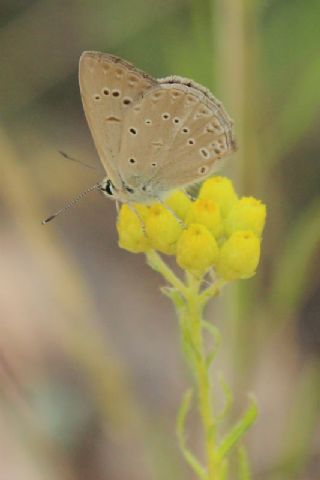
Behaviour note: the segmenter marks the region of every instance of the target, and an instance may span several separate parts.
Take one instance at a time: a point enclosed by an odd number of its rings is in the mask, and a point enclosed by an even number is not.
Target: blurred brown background
[[[290,480],[315,480],[320,478],[320,433],[319,422],[320,372],[318,364],[320,350],[319,277],[320,188],[320,105],[319,0],[135,0],[52,1],[0,0],[0,89],[1,255],[0,298],[0,478],[14,480],[59,479],[63,480],[192,479],[190,471],[184,464],[176,444],[174,421],[182,393],[190,381],[179,348],[179,337],[173,309],[160,292],[161,279],[146,267],[143,255],[132,255],[118,248],[115,227],[115,206],[97,194],[90,195],[71,212],[43,228],[41,220],[104,175],[82,112],[77,76],[78,59],[83,50],[99,50],[119,55],[157,77],[173,73],[190,77],[210,88],[223,101],[236,121],[240,149],[223,172],[233,178],[239,194],[254,194],[268,204],[268,221],[263,248],[263,262],[255,279],[229,288],[207,313],[222,330],[224,344],[219,366],[237,394],[235,413],[246,403],[246,391],[255,391],[261,409],[258,422],[246,438],[255,479]],[[95,172],[60,157],[58,149],[99,168]],[[190,424],[190,439],[196,449],[201,447],[195,421]]]

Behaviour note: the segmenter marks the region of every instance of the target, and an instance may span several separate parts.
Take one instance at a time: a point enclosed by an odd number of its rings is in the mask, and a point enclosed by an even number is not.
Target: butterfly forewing
[[[166,191],[200,181],[211,173],[218,164],[221,158],[232,152],[235,148],[233,134],[232,122],[219,102],[211,96],[207,95],[205,89],[200,89],[191,85],[187,85],[178,77],[172,77],[180,82],[162,83],[152,88],[147,92],[129,108],[124,119],[123,133],[119,157],[119,171],[126,184],[130,185],[136,188],[147,187],[147,191],[152,191],[155,196],[160,196]]]
[[[84,52],[80,58],[79,75],[80,89],[85,113],[98,153],[110,179],[115,186],[121,185],[118,169],[118,158],[122,134],[123,119],[133,102],[151,87],[157,84],[156,80],[139,70],[129,63],[112,55],[95,52]]]

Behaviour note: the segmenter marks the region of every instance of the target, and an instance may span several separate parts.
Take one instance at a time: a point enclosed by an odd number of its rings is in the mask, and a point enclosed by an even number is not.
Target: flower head
[[[221,247],[216,269],[218,275],[225,280],[230,281],[238,279],[244,279],[252,277],[254,275],[260,259],[260,239],[251,231],[235,231],[225,242]]]
[[[210,269],[214,269],[217,277],[227,281],[249,278],[254,275],[259,262],[261,237],[265,222],[266,214],[266,207],[261,201],[252,197],[245,197],[238,199],[230,180],[224,177],[212,177],[204,182],[200,190],[198,198],[193,201],[182,191],[175,191],[163,203],[154,203],[149,206],[137,205],[130,207],[124,204],[121,208],[117,224],[120,246],[134,253],[145,252],[152,249],[168,255],[175,255],[177,264],[182,268],[197,277],[201,277]]]
[[[117,222],[117,228],[119,236],[119,246],[133,253],[138,253],[145,252],[152,247],[150,247],[150,242],[143,229],[143,222],[148,212],[148,207],[136,204],[132,209],[128,205],[124,204],[120,210]]]
[[[187,225],[198,223],[203,225],[207,227],[211,234],[217,238],[221,235],[223,228],[221,217],[220,208],[218,204],[212,200],[203,198],[205,199],[198,199],[192,203],[191,207],[190,207],[186,216],[186,221]]]
[[[174,254],[176,251],[176,244],[182,232],[182,227],[179,221],[172,212],[171,212],[161,204],[155,203],[149,209],[145,219],[145,223],[146,233],[153,248],[165,254]]]
[[[225,220],[225,225],[226,233],[229,235],[238,230],[250,230],[260,237],[264,228],[266,217],[266,206],[259,200],[253,197],[242,197],[235,203],[229,212]]]
[[[192,204],[192,202],[188,196],[183,192],[179,190],[175,190],[168,198],[167,197],[164,203],[180,218],[184,220]]]
[[[186,230],[184,230],[178,242],[177,249],[177,263],[181,268],[190,272],[197,276],[203,275],[207,270],[213,266],[218,257],[219,251],[217,244],[214,238],[211,234],[206,226],[199,224],[190,224]]]
[[[205,181],[202,186],[199,193],[199,198],[212,200],[220,206],[222,215],[226,216],[230,209],[236,202],[238,198],[234,190],[232,183],[228,178],[219,176],[215,176]]]

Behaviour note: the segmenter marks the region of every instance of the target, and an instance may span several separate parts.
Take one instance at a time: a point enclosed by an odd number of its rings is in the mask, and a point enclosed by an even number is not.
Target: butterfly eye
[[[114,187],[111,181],[111,180],[108,179],[105,183],[105,184],[102,185],[101,190],[104,193],[110,196],[113,196],[114,191]]]

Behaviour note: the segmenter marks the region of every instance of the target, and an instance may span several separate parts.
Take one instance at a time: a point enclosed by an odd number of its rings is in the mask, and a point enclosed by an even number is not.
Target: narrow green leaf
[[[205,320],[202,321],[202,322],[205,329],[211,334],[218,345],[220,345],[221,341],[221,336],[220,332],[217,327],[216,327],[209,322]]]
[[[226,459],[225,458],[222,462],[220,470],[220,480],[226,480],[228,479],[229,465]]]
[[[219,330],[214,326],[208,322],[204,320],[203,321],[203,325],[206,330],[211,334],[214,340],[214,344],[207,356],[206,360],[207,368],[209,368],[216,356],[218,352],[221,342],[221,336]]]
[[[249,429],[256,419],[257,415],[257,407],[256,403],[253,399],[250,405],[244,414],[235,426],[231,430],[222,440],[218,448],[218,454],[222,459],[230,450],[240,439],[248,429]]]
[[[183,350],[188,361],[191,367],[194,368],[194,364],[201,361],[201,353],[197,347],[192,337],[188,322],[185,322],[181,316],[181,321],[180,326],[181,324],[182,338],[182,344]]]
[[[192,399],[193,395],[193,391],[194,390],[190,389],[186,391],[184,395],[178,412],[177,417],[176,429],[179,441],[185,442],[185,428],[186,418],[191,406]]]
[[[223,407],[220,413],[217,415],[216,420],[221,422],[224,418],[225,419],[231,408],[233,403],[233,396],[232,392],[230,388],[226,383],[224,378],[222,374],[220,374],[219,377],[219,381],[221,389],[224,395],[225,402]]]
[[[206,472],[205,470],[191,451],[187,448],[186,443],[186,437],[185,430],[186,418],[191,406],[193,392],[190,388],[185,394],[182,401],[181,405],[179,409],[177,417],[176,430],[178,438],[179,446],[184,457],[187,462],[194,471],[202,480],[206,480]]]
[[[184,298],[179,290],[173,287],[165,286],[164,286],[160,288],[161,292],[166,296],[171,299],[172,303],[173,302],[178,313],[185,307],[185,302]]]
[[[244,447],[240,446],[238,449],[238,460],[239,476],[239,480],[251,480],[251,476],[249,463],[247,453]]]

